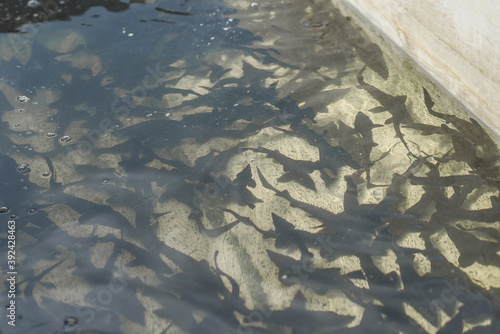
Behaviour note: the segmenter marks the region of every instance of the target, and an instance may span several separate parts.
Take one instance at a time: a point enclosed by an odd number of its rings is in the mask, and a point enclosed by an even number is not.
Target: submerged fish
[[[373,136],[372,129],[383,126],[379,124],[374,124],[368,116],[361,112],[358,112],[355,119],[354,126],[355,131],[361,135],[365,141],[363,145],[369,156],[373,147],[375,147],[378,145],[373,140]]]
[[[333,332],[337,329],[343,327],[353,320],[355,317],[340,315],[330,311],[314,311],[306,309],[306,300],[302,292],[299,290],[296,294],[289,307],[283,310],[272,311],[267,319],[267,321],[278,325],[290,327],[292,330],[292,334],[316,333],[316,329],[321,329],[321,332],[329,331],[327,332]],[[269,312],[263,311],[259,311],[263,314],[268,314]]]
[[[304,231],[296,230],[294,225],[290,223],[276,214],[272,213],[273,223],[275,227],[276,238],[275,245],[278,248],[282,248],[292,243],[299,249],[302,255],[302,258],[312,258],[312,253],[307,249],[306,243],[315,242],[318,237]]]
[[[294,181],[302,185],[311,190],[315,190],[315,184],[313,180],[309,174],[315,170],[320,168],[319,163],[317,162],[302,160],[295,160],[290,158],[276,150],[271,150],[261,147],[260,147],[256,149],[249,148],[248,150],[251,150],[255,152],[266,153],[268,157],[272,158],[273,160],[282,165],[285,172],[286,173],[279,178],[278,179],[279,182],[285,182]]]
[[[382,91],[376,87],[365,82],[363,78],[363,73],[366,68],[366,66],[358,73],[357,77],[359,85],[358,88],[363,89],[369,93],[375,99],[380,102],[381,106],[379,107],[373,108],[369,111],[377,112],[382,111],[387,111],[391,113],[392,117],[386,121],[386,124],[392,123],[397,136],[411,155],[415,157],[415,156],[410,149],[401,131],[401,124],[405,118],[410,118],[405,103],[407,99],[407,95],[394,97]]]
[[[487,145],[491,147],[496,147],[495,143],[493,142],[491,138],[476,120],[469,118],[469,121],[464,120],[454,115],[446,114],[437,112],[433,109],[434,103],[430,95],[426,89],[422,87],[423,88],[424,98],[425,104],[430,114],[436,117],[440,118],[444,120],[448,123],[452,123],[462,136],[464,136],[475,144],[478,145]]]

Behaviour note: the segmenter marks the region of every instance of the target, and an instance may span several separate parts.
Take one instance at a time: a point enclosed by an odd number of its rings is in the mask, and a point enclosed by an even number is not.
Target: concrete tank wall
[[[351,6],[400,47],[436,80],[448,90],[499,136],[500,129],[500,1],[494,0],[343,0],[347,6]]]

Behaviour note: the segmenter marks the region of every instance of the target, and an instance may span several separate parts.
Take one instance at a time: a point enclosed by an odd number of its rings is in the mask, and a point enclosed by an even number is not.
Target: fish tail
[[[358,82],[361,86],[366,84],[366,82],[364,80],[363,75],[362,75],[365,69],[366,69],[366,64],[363,68],[357,75]],[[358,86],[358,88],[362,88],[360,87]]]

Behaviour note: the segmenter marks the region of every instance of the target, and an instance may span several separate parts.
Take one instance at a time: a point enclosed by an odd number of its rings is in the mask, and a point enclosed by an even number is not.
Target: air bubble
[[[27,6],[31,8],[35,8],[39,6],[40,6],[40,2],[39,2],[35,0],[32,0],[28,1],[28,2]]]
[[[5,206],[1,206],[3,207],[0,207],[0,213],[6,213],[9,209],[9,208]]]
[[[42,175],[43,177],[47,177],[50,176],[50,172],[43,172]]]
[[[18,95],[17,100],[22,103],[26,103],[29,102],[30,98],[29,100],[29,97],[22,95],[24,96],[19,96]]]
[[[48,132],[47,134],[46,132],[46,137],[51,138],[55,137],[56,135],[56,133],[52,132]]]
[[[22,163],[24,164],[20,164],[17,168],[19,172],[23,172],[28,168],[28,164]]]
[[[69,142],[72,138],[70,136],[66,135],[60,138],[61,143],[62,142]]]
[[[64,320],[65,331],[70,331],[73,327],[77,325],[78,321],[78,319],[74,317],[66,317]]]

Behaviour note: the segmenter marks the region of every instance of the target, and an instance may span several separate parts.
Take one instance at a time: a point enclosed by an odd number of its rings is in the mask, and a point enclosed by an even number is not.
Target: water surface
[[[32,3],[27,7],[6,7],[18,20],[6,20],[0,38],[1,177],[0,220],[16,220],[17,312],[16,327],[9,326],[5,317],[0,324],[3,333],[492,333],[499,331],[500,243],[499,148],[477,122],[383,39],[377,40],[329,1],[157,1],[106,2],[101,6],[60,2],[56,11]],[[2,230],[3,254],[7,254],[7,229]],[[0,298],[5,305],[9,304],[5,282]],[[5,256],[2,266],[4,276],[8,272]]]

